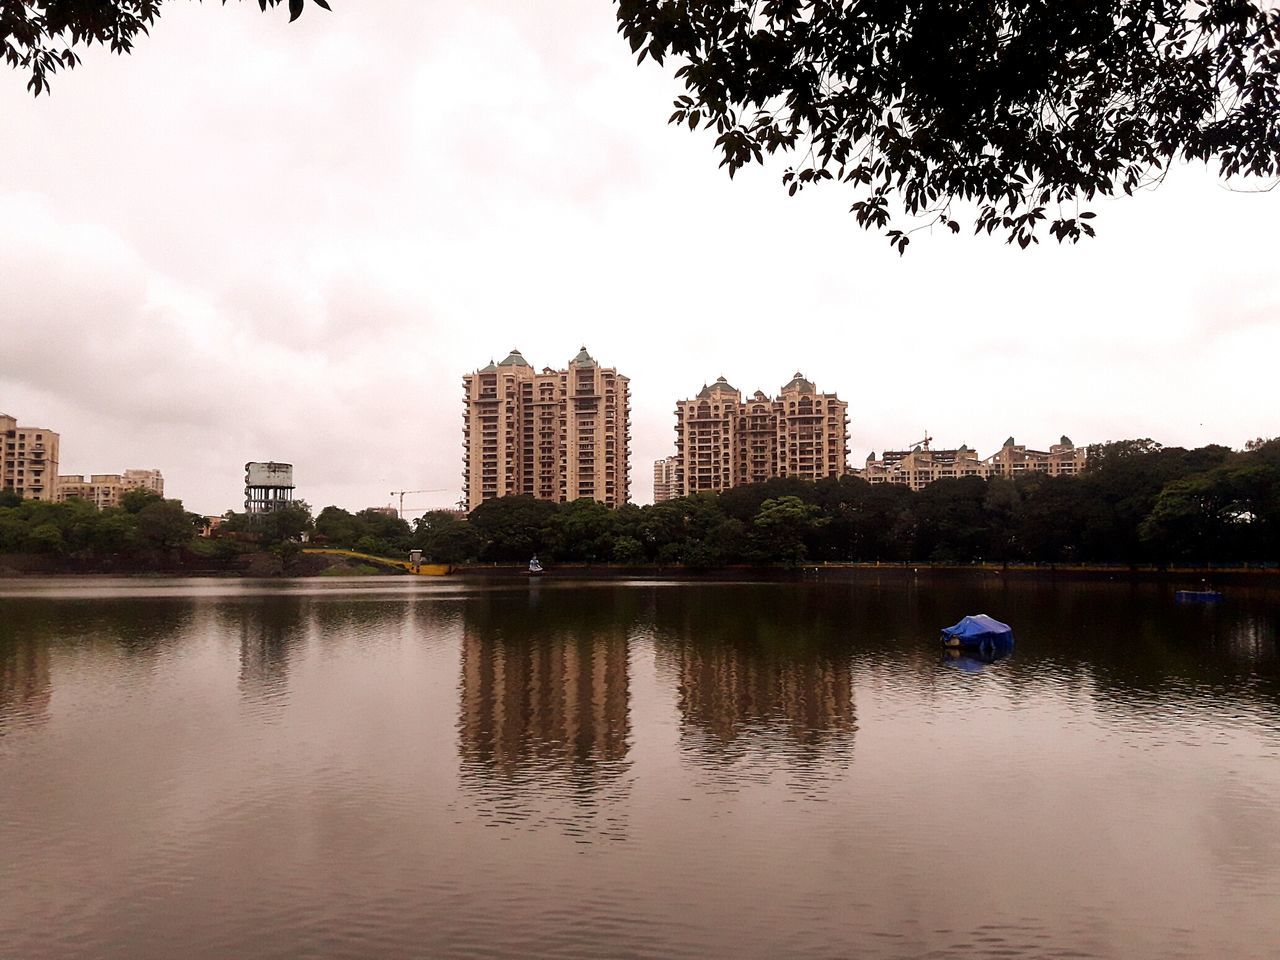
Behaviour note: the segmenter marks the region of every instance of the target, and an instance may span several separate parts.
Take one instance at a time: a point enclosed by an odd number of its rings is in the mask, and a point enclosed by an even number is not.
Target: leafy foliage
[[[445,513],[420,520],[414,541],[436,562],[525,562],[534,552],[550,561],[677,565],[707,570],[731,564],[799,564],[808,561],[1130,563],[1280,561],[1280,440],[1260,441],[1239,454],[1216,444],[1188,451],[1138,439],[1094,446],[1088,468],[1080,477],[1028,474],[1015,479],[966,477],[938,481],[917,492],[898,485],[873,484],[852,476],[809,482],[788,478],[641,507],[629,505],[613,512],[587,499],[561,505],[524,497],[508,497],[484,502],[466,521]]]
[[[778,152],[798,157],[782,176],[790,193],[829,181],[846,184],[860,193],[850,209],[861,227],[882,231],[897,251],[904,252],[914,230],[938,224],[958,233],[956,201],[974,204],[974,232],[999,233],[1024,248],[1039,241],[1041,226],[1060,242],[1094,235],[1093,212],[1078,208],[1098,196],[1132,191],[1159,180],[1174,160],[1216,161],[1221,175],[1280,175],[1280,7],[1260,0],[879,0],[616,0],[619,29],[641,61],[675,59],[687,93],[677,98],[670,123],[710,128],[728,175]]]
[[[60,69],[72,69],[82,61],[77,49],[98,43],[118,54],[130,53],[137,34],[147,34],[158,18],[163,0],[0,0],[0,53],[10,66],[30,74],[27,87],[35,96],[50,91],[50,77]],[[288,0],[291,22],[303,13],[306,0]],[[257,0],[262,11],[276,7],[286,0]],[[330,10],[328,0],[311,0],[319,6]]]

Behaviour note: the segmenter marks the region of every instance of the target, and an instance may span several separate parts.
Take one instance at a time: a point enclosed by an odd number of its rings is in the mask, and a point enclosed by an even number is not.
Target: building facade
[[[614,368],[602,368],[583,347],[564,370],[535,370],[516,349],[503,360],[464,376],[464,498],[468,512],[487,499],[511,495],[527,495],[559,503],[588,497],[615,509],[629,500],[629,380]]]
[[[925,445],[908,450],[885,451],[883,457],[877,460],[871,453],[860,475],[871,483],[894,483],[918,490],[936,480],[969,476],[987,477],[990,472],[989,465],[978,457],[977,452],[963,445],[955,449],[932,449]]]
[[[715,492],[776,477],[795,477],[811,480],[840,476],[848,472],[848,405],[833,393],[822,393],[798,372],[773,400],[759,390],[744,402],[739,391],[722,377],[700,391],[695,398],[676,402],[675,496],[684,496],[702,492]]]
[[[1085,462],[1085,449],[1075,447],[1070,438],[1064,435],[1057,444],[1051,445],[1047,451],[1036,450],[1017,444],[1012,436],[1007,439],[999,452],[987,459],[992,476],[1014,477],[1030,472],[1046,473],[1052,476],[1077,475],[1083,470]]]
[[[19,425],[15,417],[0,413],[0,489],[11,489],[25,499],[53,502],[57,501],[59,454],[59,434],[47,428]]]
[[[123,474],[97,474],[87,477],[79,475],[63,475],[58,478],[57,502],[63,502],[75,499],[92,502],[98,509],[121,507],[122,496],[128,491],[134,489],[143,489],[164,497],[164,479],[159,469],[126,469]]]
[[[927,443],[908,450],[888,450],[878,460],[873,452],[869,455],[863,469],[857,473],[872,484],[892,483],[918,490],[937,480],[971,476],[1012,478],[1028,473],[1044,473],[1052,476],[1077,475],[1084,469],[1085,450],[1076,446],[1064,435],[1057,444],[1052,445],[1048,451],[1035,450],[1016,444],[1013,437],[1008,438],[1000,451],[982,460],[976,452],[963,444],[957,449],[931,449]]]
[[[655,461],[653,472],[653,498],[655,503],[660,503],[672,499],[676,496],[676,481],[678,461],[676,457],[669,457]]]

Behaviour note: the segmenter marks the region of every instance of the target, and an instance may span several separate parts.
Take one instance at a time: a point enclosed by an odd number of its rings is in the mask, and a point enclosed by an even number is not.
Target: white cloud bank
[[[252,6],[172,5],[130,59],[96,55],[56,82],[52,99],[29,100],[18,73],[0,73],[7,162],[0,175],[0,410],[62,431],[64,472],[160,466],[172,493],[205,513],[238,507],[246,459],[291,460],[304,498],[356,508],[386,502],[392,488],[446,488],[420,505],[450,503],[460,486],[461,375],[518,345],[535,365],[562,365],[582,343],[633,380],[633,497],[649,499],[651,460],[671,452],[674,402],[722,373],[743,390],[775,390],[798,369],[851,402],[853,460],[922,435],[988,450],[1009,434],[1036,445],[1068,432],[1077,442],[1146,435],[1168,443],[1230,442],[1280,431],[1271,370],[1280,351],[1280,281],[1273,235],[1280,196],[1229,193],[1200,171],[1178,170],[1158,192],[1098,206],[1100,238],[1077,248],[1012,249],[982,237],[919,236],[901,260],[881,238],[857,231],[836,188],[788,200],[774,168],[725,179],[705,138],[664,125],[675,86],[662,69],[634,66],[605,0],[519,5],[398,2],[309,11],[293,26]]]

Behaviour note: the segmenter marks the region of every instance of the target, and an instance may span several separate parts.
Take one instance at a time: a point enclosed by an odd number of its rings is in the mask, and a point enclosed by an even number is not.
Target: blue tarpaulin
[[[979,614],[965,617],[954,625],[942,630],[942,640],[945,645],[977,650],[985,654],[1007,653],[1012,649],[1014,640],[1011,627],[985,614]]]

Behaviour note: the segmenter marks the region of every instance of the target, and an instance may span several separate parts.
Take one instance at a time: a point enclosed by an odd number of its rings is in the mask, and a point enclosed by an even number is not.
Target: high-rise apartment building
[[[12,489],[22,498],[51,502],[56,501],[59,457],[59,434],[47,428],[19,425],[15,417],[0,413],[0,489]]]
[[[58,502],[76,499],[92,502],[99,509],[119,507],[124,493],[133,489],[143,489],[164,497],[164,480],[160,470],[128,469],[122,474],[92,475],[88,477],[77,475],[59,475],[57,498]]]
[[[773,400],[760,391],[744,402],[739,391],[721,377],[701,390],[694,399],[677,401],[675,496],[723,490],[776,477],[794,477],[815,480],[847,473],[848,431],[847,404],[832,393],[819,393],[813,383],[797,373]]]
[[[674,498],[678,495],[676,488],[678,457],[669,457],[655,461],[653,473],[653,498],[655,503],[661,503]]]
[[[535,370],[516,349],[503,360],[464,376],[464,497],[468,511],[490,498],[512,495],[527,495],[559,502],[589,498],[616,508],[629,500],[629,381],[614,368],[602,368],[583,347],[564,370]]]

